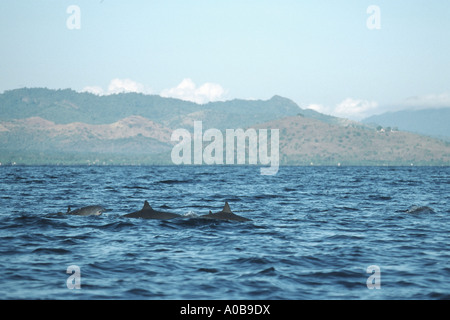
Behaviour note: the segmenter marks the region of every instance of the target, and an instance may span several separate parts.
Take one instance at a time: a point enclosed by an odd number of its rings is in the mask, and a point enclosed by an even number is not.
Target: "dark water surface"
[[[222,167],[202,166],[180,167],[34,167],[2,166],[0,170],[0,299],[319,299],[450,299],[450,167],[281,167],[277,176],[261,176],[257,167]],[[155,208],[181,214],[186,217],[167,221],[123,218],[123,215],[142,208],[145,199]],[[210,221],[198,218],[202,214],[219,211],[226,200],[236,214],[253,219],[249,222]],[[97,204],[105,206],[109,211],[98,217],[56,215],[59,211]],[[68,289],[66,281],[71,275],[65,272],[72,265],[79,266],[81,274],[81,289]],[[374,264],[380,268],[380,289],[368,289],[366,282],[371,275],[366,269]],[[413,205],[431,207],[434,212],[411,214],[404,212]]]

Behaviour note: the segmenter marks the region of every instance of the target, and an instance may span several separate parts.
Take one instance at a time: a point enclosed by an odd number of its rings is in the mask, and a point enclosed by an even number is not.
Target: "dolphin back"
[[[177,214],[169,212],[163,212],[157,211],[152,208],[146,200],[143,207],[141,210],[124,215],[124,217],[131,218],[153,219],[160,220],[166,220],[176,218],[181,216]]]
[[[200,217],[200,218],[211,219],[221,220],[238,221],[250,221],[252,220],[235,214],[231,211],[229,204],[226,202],[222,211],[216,212],[217,213],[213,213],[209,210],[209,214],[201,216]]]
[[[434,213],[434,211],[431,207],[425,206],[413,206],[407,210],[406,211],[407,213],[414,214],[430,213]]]
[[[101,206],[96,205],[94,206],[89,206],[80,208],[72,211],[68,210],[68,213],[66,213],[70,215],[87,216],[92,216],[90,215],[98,216],[107,210],[105,208]]]

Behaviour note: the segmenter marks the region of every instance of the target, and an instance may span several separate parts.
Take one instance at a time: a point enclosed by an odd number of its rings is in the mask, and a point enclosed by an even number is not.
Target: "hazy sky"
[[[305,1],[225,0],[128,0],[1,0],[0,5],[0,92],[21,87],[71,88],[75,90],[107,94],[125,91],[135,91],[176,97],[201,102],[238,98],[251,99],[267,99],[276,94],[292,99],[302,107],[310,107],[323,112],[358,119],[368,115],[397,108],[450,106],[450,0],[388,0],[328,0]],[[367,10],[374,5],[379,11]]]

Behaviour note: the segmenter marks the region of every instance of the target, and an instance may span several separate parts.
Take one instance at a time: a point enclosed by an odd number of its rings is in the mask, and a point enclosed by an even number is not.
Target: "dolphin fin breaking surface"
[[[144,205],[142,209],[143,210],[149,210],[147,209],[153,210],[151,206],[149,204],[147,200],[146,202],[145,200]]]
[[[126,214],[122,217],[133,218],[152,219],[161,220],[165,220],[177,218],[183,216],[178,214],[170,212],[165,212],[154,210],[147,201],[144,201],[144,204],[141,210]],[[214,213],[210,210],[208,214],[199,216],[199,218],[220,220],[239,221],[252,221],[250,219],[237,215],[232,212],[228,202],[226,202],[222,210],[218,212]],[[71,215],[85,216],[100,215],[104,212],[107,211],[104,207],[95,205],[97,206],[89,206],[80,208],[72,211],[70,206],[69,206],[66,214]]]
[[[177,214],[169,212],[162,212],[154,210],[149,204],[147,200],[146,202],[145,200],[143,208],[141,210],[124,215],[124,217],[133,218],[151,219],[162,220],[166,220],[176,218],[181,216]]]
[[[223,207],[222,212],[231,213],[232,213],[232,212],[229,206],[228,202],[225,202],[224,209]]]
[[[225,202],[224,208],[220,211],[216,213],[211,213],[213,212],[209,211],[209,214],[200,216],[200,218],[211,219],[221,220],[240,221],[250,221],[252,220],[235,214],[232,212],[228,203],[229,202]]]

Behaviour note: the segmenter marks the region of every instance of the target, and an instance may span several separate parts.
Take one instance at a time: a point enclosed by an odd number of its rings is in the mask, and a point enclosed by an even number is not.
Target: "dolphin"
[[[247,218],[239,216],[233,213],[230,208],[228,202],[225,202],[224,209],[223,207],[222,211],[215,213],[211,213],[213,212],[209,211],[209,214],[200,216],[200,218],[211,219],[223,220],[238,221],[250,221],[252,220]]]
[[[404,212],[407,212],[405,213],[415,214],[430,213],[434,213],[434,211],[431,207],[425,206],[413,206]]]
[[[69,206],[66,214],[72,215],[85,216],[92,216],[90,215],[98,216],[107,210],[104,207],[96,205],[93,206],[89,206],[80,208],[75,210],[71,210],[71,207]]]
[[[153,219],[164,220],[172,219],[175,218],[180,217],[182,216],[174,213],[157,211],[153,209],[152,208],[146,200],[142,209],[138,211],[124,215],[124,217],[133,218]]]

